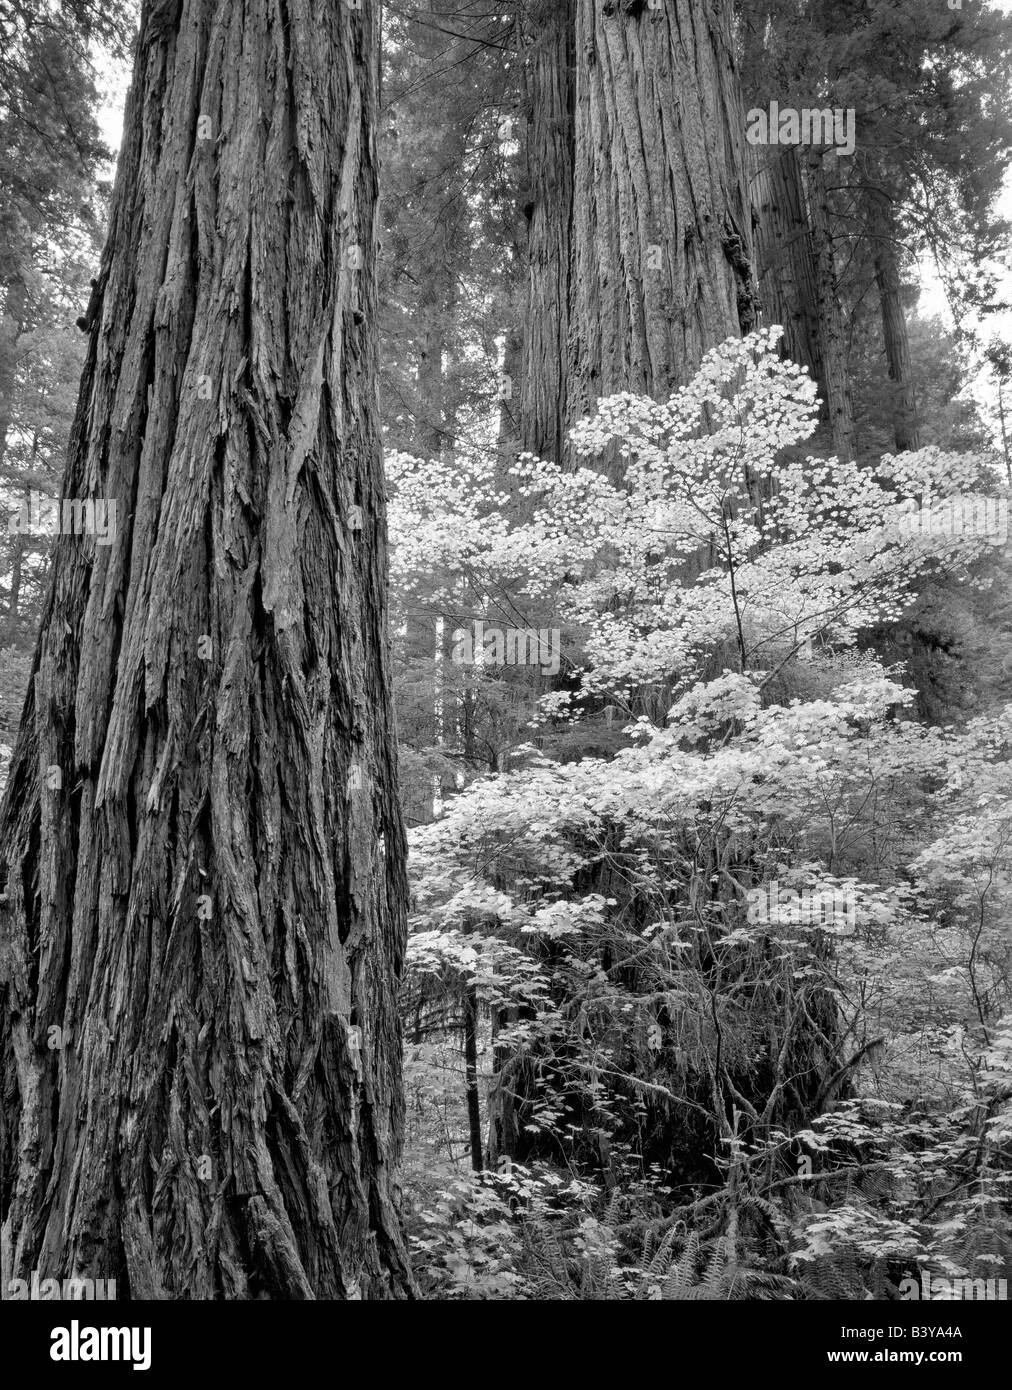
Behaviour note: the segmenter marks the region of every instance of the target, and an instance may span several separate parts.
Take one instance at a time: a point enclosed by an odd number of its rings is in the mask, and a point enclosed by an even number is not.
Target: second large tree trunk
[[[783,348],[789,359],[807,368],[820,387],[820,396],[825,399],[826,387],[817,311],[816,271],[803,184],[796,147],[755,148],[755,201],[757,213],[756,239],[758,278],[765,322],[784,326]]]
[[[651,10],[640,0],[576,0],[576,153],[573,221],[572,370],[570,418],[588,413],[598,398],[624,390],[664,399],[689,379],[707,349],[754,326],[756,307],[742,102],[735,67],[729,8],[722,0],[670,0],[661,10]]]
[[[374,326],[374,129],[378,82],[378,5],[165,0],[145,5],[106,251],[64,486],[65,496],[116,499],[115,543],[61,536],[0,829],[6,892],[0,915],[0,1061],[6,1117],[1,1136],[4,1265],[12,1277],[112,1276],[120,1297],[330,1298],[397,1297],[410,1287],[394,1194],[402,1109],[396,990],[404,943],[404,842],[396,801],[385,628],[385,516],[376,422]]]
[[[895,444],[898,451],[915,450],[920,447],[916,393],[910,354],[906,318],[902,301],[897,245],[897,234],[891,199],[880,184],[872,184],[867,187],[863,201],[868,235],[870,239],[883,328],[883,341],[890,380],[893,384],[892,413]]]
[[[524,57],[523,68],[527,123],[525,179],[522,204],[527,223],[527,280],[520,374],[515,421],[519,448],[554,462],[562,462],[568,413],[569,381],[568,351],[574,160],[574,87],[573,28],[576,0],[536,0],[526,8],[523,20]]]
[[[824,156],[815,150],[807,162],[807,186],[812,242],[815,264],[819,347],[823,370],[825,397],[834,450],[841,458],[852,459],[857,451],[849,375],[848,356],[839,291],[828,184]]]

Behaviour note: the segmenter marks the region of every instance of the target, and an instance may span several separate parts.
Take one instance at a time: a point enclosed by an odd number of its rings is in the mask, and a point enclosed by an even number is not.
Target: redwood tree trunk
[[[729,6],[722,0],[671,0],[660,10],[649,10],[643,0],[576,0],[576,150],[573,225],[572,368],[571,419],[589,412],[598,398],[624,390],[664,399],[690,378],[706,350],[754,326],[756,306],[742,100],[735,65]]]
[[[897,234],[891,200],[880,184],[872,184],[866,190],[864,201],[867,231],[871,241],[872,256],[881,311],[884,345],[890,380],[895,384],[892,399],[895,443],[898,451],[915,450],[920,447],[916,395],[909,346],[906,318],[902,303],[900,274],[896,250]]]
[[[825,400],[826,384],[821,352],[817,308],[816,269],[800,167],[796,147],[755,148],[756,166],[755,188],[757,268],[764,321],[784,326],[784,351],[789,359],[808,368]]]
[[[374,228],[378,5],[156,0],[145,4],[111,219],[63,493],[117,500],[116,543],[61,536],[0,825],[6,892],[0,924],[0,1041],[6,1116],[1,1137],[4,1263],[12,1275],[117,1277],[121,1297],[346,1299],[400,1296],[411,1288],[394,1195],[402,1112],[396,987],[404,945],[404,840],[397,807],[385,629],[385,518],[375,409]]]
[[[421,281],[418,316],[421,328],[417,349],[418,355],[417,377],[421,415],[416,446],[421,456],[438,459],[455,444],[455,420],[457,404],[444,364],[449,347],[448,330],[453,320],[457,293],[457,251],[467,220],[467,209],[459,189],[453,188],[442,199],[429,244],[424,250],[418,272]],[[456,155],[462,165],[465,156],[464,132],[456,132]],[[458,178],[456,166],[451,166],[449,177]]]
[[[840,456],[851,460],[855,456],[856,444],[847,352],[839,293],[828,185],[823,155],[815,150],[809,157],[807,168],[808,199],[816,277],[820,353],[823,365],[826,409],[828,413],[834,451]]]
[[[557,463],[563,460],[568,406],[568,347],[574,164],[574,24],[576,0],[536,0],[523,9],[523,75],[527,123],[525,172],[522,205],[527,222],[527,279],[519,389],[515,421],[520,450]]]
[[[559,0],[525,7],[533,36],[527,49],[529,269],[519,430],[523,448],[562,462],[564,431],[608,395],[627,391],[664,400],[690,379],[706,351],[753,328],[758,305],[753,260],[744,117],[727,0],[669,0],[660,10],[649,10],[644,0]],[[524,1129],[539,1080],[537,1063],[500,1045],[493,1054],[496,1074],[489,1097],[489,1163],[506,1154],[523,1159],[539,1142]],[[617,480],[624,466],[617,449],[606,455],[607,468]],[[689,560],[686,575],[709,566],[708,554]],[[568,345],[563,362],[561,330],[568,316]]]

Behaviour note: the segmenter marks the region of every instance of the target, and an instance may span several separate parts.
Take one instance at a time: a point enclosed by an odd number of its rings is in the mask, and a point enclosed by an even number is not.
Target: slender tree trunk
[[[478,1004],[476,988],[470,984],[465,991],[464,1008],[465,1082],[470,1141],[471,1163],[474,1171],[481,1172],[483,1168],[482,1141],[477,1056]]]
[[[418,383],[421,414],[417,446],[423,457],[442,458],[445,449],[453,445],[456,403],[450,390],[444,361],[448,351],[448,326],[452,321],[456,298],[456,270],[454,262],[454,243],[460,239],[461,226],[466,220],[466,210],[459,195],[455,193],[442,206],[434,228],[419,303],[422,331],[418,347]],[[464,142],[460,140],[459,155],[463,160]]]
[[[27,299],[26,285],[22,275],[14,273],[7,283],[3,315],[0,319],[0,465],[4,463],[8,437],[12,421],[17,374],[17,342],[24,328]]]
[[[1002,439],[1002,443],[1008,484],[1012,488],[1012,456],[1009,445],[1009,436],[1004,398],[1005,381],[999,377],[998,384],[998,410]]]
[[[820,351],[823,366],[826,400],[834,450],[841,457],[852,459],[857,452],[846,345],[839,294],[826,173],[822,154],[813,151],[807,166],[808,203],[815,265]]]
[[[872,255],[881,310],[884,345],[890,380],[894,383],[892,410],[895,443],[898,451],[915,450],[920,447],[916,393],[911,363],[906,318],[902,303],[900,274],[896,251],[897,235],[891,200],[879,182],[866,187],[864,203],[867,234],[871,239]]]
[[[493,1078],[488,1097],[489,1127],[486,1159],[489,1167],[497,1167],[502,1157],[521,1160],[533,1149],[534,1142],[529,1132],[523,1130],[523,1123],[527,1119],[531,1101],[536,1096],[536,1078],[523,1053],[515,1044],[500,1042],[499,1034],[522,1017],[534,1017],[533,1008],[526,1006],[506,1006],[498,1008],[494,1021],[495,1038],[492,1055]]]
[[[506,331],[504,344],[502,386],[499,403],[499,424],[497,442],[497,480],[500,486],[516,488],[510,472],[520,450],[521,389],[520,382],[525,335],[517,325],[511,325]]]
[[[457,182],[466,154],[468,131],[458,126],[451,129],[447,150],[439,149],[449,162],[441,173],[452,182],[449,190],[441,188],[430,236],[419,255],[419,276],[417,363],[417,428],[413,448],[421,457],[450,460],[456,443],[457,391],[446,365],[452,345],[452,326],[469,210]],[[442,742],[446,724],[441,709],[440,636],[434,613],[425,608],[408,610],[404,649],[424,685],[427,705],[426,718],[433,745]],[[435,813],[433,778],[415,779],[405,788],[404,807],[409,826],[430,823]],[[433,184],[433,167],[425,166],[419,170],[419,184]],[[460,44],[452,46],[451,54],[457,57]]]
[[[145,4],[112,211],[63,493],[117,500],[116,543],[60,536],[28,700],[0,821],[6,892],[0,924],[0,1056],[4,1097],[2,1222],[11,1275],[116,1277],[121,1297],[382,1299],[410,1290],[394,1191],[403,1112],[396,989],[404,948],[404,836],[397,806],[385,628],[385,515],[375,410],[374,225],[379,5],[162,0]]]
[[[13,418],[17,376],[17,342],[25,327],[27,300],[27,288],[22,274],[14,274],[7,283],[4,311],[0,324],[0,470],[6,462],[8,439]],[[24,535],[19,531],[12,537],[10,561],[11,567],[7,609],[1,646],[8,646],[14,641],[17,627],[25,545]],[[33,437],[32,460],[34,465],[38,451],[38,434]],[[29,489],[25,488],[24,499],[26,505],[30,500]]]
[[[422,457],[441,458],[446,438],[443,426],[445,415],[444,380],[442,361],[445,345],[441,310],[423,304],[423,309],[430,308],[434,319],[423,333],[420,345],[418,372],[418,386],[424,417],[420,422],[419,436]]]
[[[707,349],[754,326],[756,306],[743,110],[735,63],[729,6],[722,0],[674,0],[653,11],[640,0],[576,0],[576,145],[571,326],[572,378],[569,406],[571,419],[590,412],[597,398],[625,390],[664,399],[688,380]]]
[[[11,576],[9,589],[8,608],[5,620],[4,636],[1,645],[5,647],[12,645],[15,640],[19,614],[20,592],[22,579],[23,545],[22,537],[18,535],[14,542],[11,564]]]
[[[14,643],[20,612],[20,596],[23,573],[23,561],[26,548],[24,533],[19,529],[12,541],[11,566],[11,574],[3,638],[0,645],[9,646]],[[26,485],[22,495],[22,506],[29,509],[31,502],[31,489]],[[34,434],[31,457],[33,466],[37,459],[38,451],[38,435]]]

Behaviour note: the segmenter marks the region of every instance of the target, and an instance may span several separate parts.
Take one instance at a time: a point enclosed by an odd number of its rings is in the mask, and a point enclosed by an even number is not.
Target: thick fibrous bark
[[[567,429],[610,393],[630,391],[665,399],[691,377],[707,349],[754,326],[757,305],[743,120],[727,6],[684,0],[652,11],[640,0],[539,0],[523,10],[524,75],[527,118],[524,208],[528,223],[524,342],[516,417],[519,448],[562,462]]]
[[[796,147],[755,147],[754,200],[757,214],[756,249],[760,296],[765,322],[784,326],[783,349],[789,359],[806,367],[819,385],[821,398],[825,399],[826,386],[819,340],[819,327],[816,309],[816,272],[802,178]]]
[[[528,224],[526,306],[516,420],[519,449],[554,462],[562,462],[567,419],[569,310],[574,163],[574,100],[575,80],[573,51],[575,0],[536,0],[525,9],[523,37],[525,44],[523,72],[527,113],[526,166],[523,209]]]
[[[587,413],[598,398],[624,390],[664,399],[689,379],[706,350],[754,325],[756,304],[742,104],[736,75],[729,9],[723,0],[675,0],[654,11],[641,0],[576,0],[576,147],[573,225],[572,366],[571,419]]]
[[[810,155],[807,166],[807,184],[810,224],[815,265],[817,314],[825,396],[834,449],[839,456],[850,459],[855,456],[856,444],[846,345],[839,294],[827,180],[823,153],[816,151]]]
[[[783,351],[792,360],[808,369],[818,385],[822,420],[829,425],[835,451],[850,458],[855,452],[855,436],[846,345],[833,239],[833,217],[823,151],[812,149],[805,160],[797,146],[779,143],[751,146],[758,272],[764,324],[780,323],[784,329]],[[790,48],[788,12],[775,5],[757,4],[743,8],[744,67],[754,101],[761,109],[782,84],[783,60]]]
[[[0,830],[6,885],[0,940],[0,1046],[8,1117],[1,1135],[5,1263],[13,1275],[117,1277],[120,1297],[395,1297],[409,1288],[394,1189],[402,1103],[395,989],[404,947],[404,842],[396,801],[385,631],[385,518],[375,412],[373,134],[378,82],[378,5],[163,0],[145,5],[112,216],[63,492],[117,501],[115,544],[61,537]]]

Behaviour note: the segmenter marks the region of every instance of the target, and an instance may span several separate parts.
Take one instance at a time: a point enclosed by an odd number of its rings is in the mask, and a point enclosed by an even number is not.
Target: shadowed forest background
[[[0,0],[0,503],[0,583],[0,747],[6,868],[0,982],[4,1267],[117,1274],[129,1296],[495,1299],[996,1299],[1012,1275],[1012,551],[1012,261],[1009,249],[1012,14],[970,0],[434,0],[332,5],[322,39],[311,5],[284,11],[184,0],[142,7]],[[37,499],[120,497],[120,532],[109,547],[30,522]],[[52,1191],[76,1147],[122,1164],[113,1213],[100,1200],[99,1162],[63,1207]],[[852,120],[853,152],[833,142],[769,137],[785,110]],[[102,1121],[62,1119],[106,1077],[117,1102]],[[132,65],[135,85],[113,197],[115,135]],[[29,1155],[30,1107],[59,1118]]]

